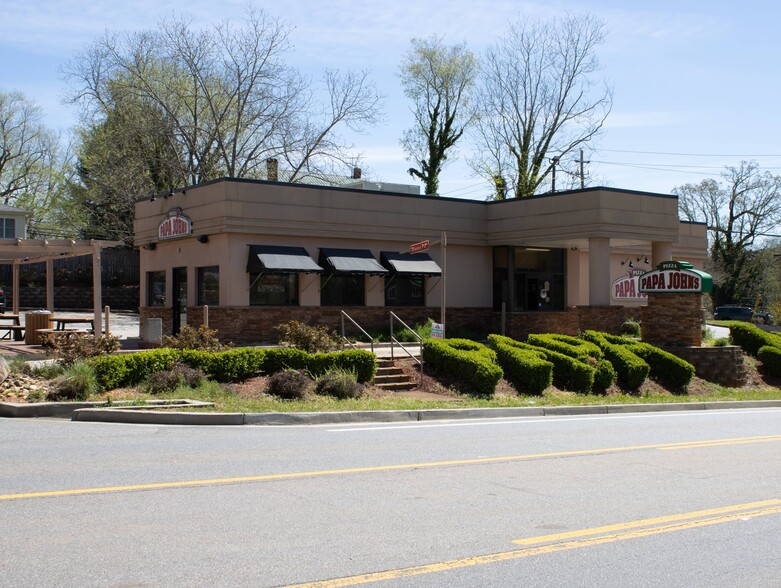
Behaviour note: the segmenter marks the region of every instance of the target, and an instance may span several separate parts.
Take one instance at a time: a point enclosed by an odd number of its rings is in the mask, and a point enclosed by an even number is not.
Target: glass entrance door
[[[172,322],[172,327],[173,335],[178,334],[183,326],[187,324],[187,267],[173,268],[172,289],[173,289]]]

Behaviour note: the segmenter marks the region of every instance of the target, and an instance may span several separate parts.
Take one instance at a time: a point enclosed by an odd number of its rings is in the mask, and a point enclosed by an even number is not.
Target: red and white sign
[[[703,282],[701,276],[697,273],[683,269],[681,270],[656,270],[646,273],[640,280],[640,289],[642,292],[653,293],[661,292],[662,293],[697,293],[703,291]]]
[[[409,249],[409,253],[413,254],[428,251],[430,244],[429,239],[424,241],[418,242],[410,245]]]
[[[158,231],[158,239],[163,240],[184,237],[188,236],[192,234],[192,223],[190,218],[182,213],[180,209],[174,209],[168,213],[168,216],[159,224]]]
[[[631,270],[628,274],[620,277],[612,283],[611,296],[614,301],[643,301],[647,300],[647,294],[639,290],[639,282],[641,277],[645,272],[642,270]]]

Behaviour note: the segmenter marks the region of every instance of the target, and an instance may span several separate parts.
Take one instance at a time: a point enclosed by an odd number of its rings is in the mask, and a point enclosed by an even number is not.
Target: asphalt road
[[[372,582],[384,586],[781,586],[781,408],[601,416],[301,427],[172,427],[0,419],[0,586],[349,586]]]

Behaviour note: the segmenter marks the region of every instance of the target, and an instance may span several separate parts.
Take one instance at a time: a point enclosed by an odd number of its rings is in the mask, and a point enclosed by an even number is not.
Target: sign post
[[[446,232],[442,231],[441,236],[439,241],[434,241],[433,243],[429,240],[424,240],[410,245],[407,252],[411,254],[420,253],[428,251],[431,245],[441,244],[441,267],[442,271],[441,282],[441,311],[440,316],[441,334],[440,338],[445,338],[446,300],[446,251],[447,241]]]

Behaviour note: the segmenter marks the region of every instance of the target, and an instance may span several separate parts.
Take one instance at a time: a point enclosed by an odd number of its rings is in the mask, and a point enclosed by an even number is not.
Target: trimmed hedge
[[[650,366],[650,376],[655,380],[674,390],[682,390],[688,385],[695,373],[695,369],[693,365],[670,353],[648,343],[636,341],[605,333],[600,334],[610,343],[624,347],[643,360]]]
[[[553,364],[545,359],[541,352],[520,348],[514,345],[516,341],[504,336],[492,334],[487,337],[491,346],[496,353],[498,361],[508,378],[520,389],[530,394],[539,395],[552,384],[553,376]]]
[[[597,358],[603,358],[603,351],[595,343],[572,336],[556,334],[530,334],[527,338],[526,342],[537,347],[542,347],[582,360],[586,360],[590,357]]]
[[[772,376],[777,377],[781,377],[781,348],[767,345],[762,347],[758,350],[757,357],[762,363],[766,371]]]
[[[527,343],[536,347],[540,347],[572,357],[590,366],[595,369],[594,383],[592,387],[593,392],[603,394],[612,385],[616,378],[616,373],[611,363],[603,359],[603,352],[595,343],[567,335],[553,334],[530,334],[527,339]]]
[[[501,367],[496,364],[496,353],[483,345],[466,339],[430,339],[424,339],[423,348],[423,360],[439,372],[446,373],[471,385],[478,395],[489,397],[494,393],[498,382],[504,375]]]
[[[541,347],[535,346],[510,339],[511,343],[507,343],[515,347],[540,353],[545,359],[553,364],[553,381],[560,388],[580,393],[589,393],[593,387],[595,376],[595,368],[567,355]]]
[[[96,357],[89,361],[95,371],[101,389],[108,390],[120,387],[138,385],[154,373],[168,369],[177,361],[181,361],[190,367],[200,369],[210,378],[220,382],[227,382],[249,378],[261,372],[271,374],[287,369],[305,370],[317,377],[333,369],[341,369],[354,372],[358,381],[364,383],[372,380],[376,370],[376,357],[371,352],[363,350],[309,354],[301,350],[292,348],[237,348],[216,352],[160,348],[137,353]]]
[[[612,343],[605,337],[606,334],[596,331],[587,330],[583,335],[585,339],[599,346],[615,370],[618,384],[620,388],[631,391],[639,388],[646,379],[650,371],[650,367],[648,363],[636,355],[625,346]]]
[[[753,357],[758,357],[758,352],[762,347],[767,346],[781,348],[781,338],[777,335],[767,332],[750,323],[734,321],[729,324],[731,340],[734,344],[740,346],[742,350]]]

